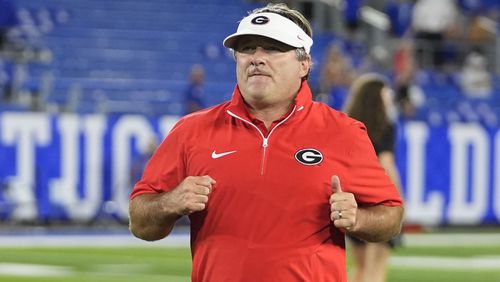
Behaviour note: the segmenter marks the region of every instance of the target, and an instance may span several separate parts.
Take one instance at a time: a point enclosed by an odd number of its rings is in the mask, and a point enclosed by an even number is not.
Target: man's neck
[[[249,105],[248,109],[250,113],[263,122],[266,128],[270,129],[273,122],[279,119],[288,112],[290,111],[294,104],[293,100],[286,103],[270,106],[253,106]]]

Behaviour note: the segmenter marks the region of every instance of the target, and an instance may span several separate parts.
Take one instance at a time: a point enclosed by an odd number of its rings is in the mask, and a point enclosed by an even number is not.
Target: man
[[[271,5],[255,10],[241,21],[237,32],[224,39],[224,45],[235,52],[237,83],[231,101],[184,117],[179,121],[156,151],[131,195],[130,210],[130,229],[135,236],[147,240],[160,240],[170,233],[177,219],[188,214],[191,221],[192,281],[346,281],[344,233],[369,241],[382,241],[390,239],[400,231],[403,211],[401,197],[379,164],[363,124],[320,103],[314,103],[306,80],[311,67],[310,49],[312,45],[310,25],[300,13],[281,4]]]

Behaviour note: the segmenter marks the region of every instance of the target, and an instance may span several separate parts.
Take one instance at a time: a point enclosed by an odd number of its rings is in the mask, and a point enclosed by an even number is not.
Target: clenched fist
[[[212,188],[216,183],[214,179],[207,175],[203,176],[188,176],[174,189],[170,193],[168,199],[169,203],[176,213],[180,215],[188,215],[195,212],[204,210],[209,199]]]

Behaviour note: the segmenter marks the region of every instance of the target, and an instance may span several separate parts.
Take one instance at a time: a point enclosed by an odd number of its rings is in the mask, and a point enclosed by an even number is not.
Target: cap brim
[[[229,36],[224,39],[223,44],[225,47],[235,49],[237,43],[239,39],[243,36],[253,35],[254,36],[261,36],[276,40],[292,47],[299,48],[303,46],[299,45],[293,43],[287,42],[283,40],[279,40],[272,36],[267,35],[254,32],[248,32],[246,33],[235,33]]]

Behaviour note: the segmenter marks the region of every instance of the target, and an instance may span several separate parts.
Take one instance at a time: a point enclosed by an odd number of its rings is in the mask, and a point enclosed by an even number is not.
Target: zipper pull
[[[265,148],[269,147],[268,146],[268,138],[264,138],[263,141],[262,147]]]

